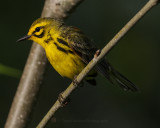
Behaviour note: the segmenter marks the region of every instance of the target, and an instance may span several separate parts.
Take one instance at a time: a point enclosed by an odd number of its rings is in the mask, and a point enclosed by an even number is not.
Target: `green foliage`
[[[4,75],[17,78],[21,78],[20,77],[22,73],[23,72],[19,70],[8,66],[4,65],[0,63],[0,75]]]

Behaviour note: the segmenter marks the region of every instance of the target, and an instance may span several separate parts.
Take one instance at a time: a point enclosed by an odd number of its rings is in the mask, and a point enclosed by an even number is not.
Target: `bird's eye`
[[[41,28],[42,27],[38,27],[34,30],[37,32],[39,32]]]

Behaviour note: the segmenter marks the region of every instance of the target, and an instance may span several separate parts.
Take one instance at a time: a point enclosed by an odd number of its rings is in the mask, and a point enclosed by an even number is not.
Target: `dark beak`
[[[16,42],[18,42],[29,39],[31,36],[32,35],[25,35],[25,36],[17,40]]]

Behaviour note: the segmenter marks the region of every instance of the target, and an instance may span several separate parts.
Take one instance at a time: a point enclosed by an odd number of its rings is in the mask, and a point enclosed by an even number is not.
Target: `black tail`
[[[116,84],[123,88],[125,90],[130,90],[136,92],[134,91],[138,91],[138,89],[134,84],[121,74],[112,67],[109,63],[104,60],[103,60],[94,68],[98,71],[108,79],[111,83]]]
[[[95,86],[96,84],[96,80],[94,79],[97,75],[97,72],[93,70],[87,75],[86,79],[85,77],[86,82],[87,82],[92,85]]]

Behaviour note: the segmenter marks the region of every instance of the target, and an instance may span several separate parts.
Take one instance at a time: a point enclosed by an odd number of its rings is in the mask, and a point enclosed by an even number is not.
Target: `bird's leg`
[[[64,99],[63,94],[62,96],[63,92],[62,91],[59,95],[58,100],[61,105],[61,107],[63,107],[67,105],[70,101],[70,98]]]
[[[84,84],[83,81],[79,84],[79,83],[76,78],[77,78],[77,75],[75,75],[72,81],[74,86],[78,87],[76,86],[83,87]]]

